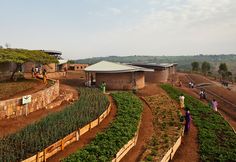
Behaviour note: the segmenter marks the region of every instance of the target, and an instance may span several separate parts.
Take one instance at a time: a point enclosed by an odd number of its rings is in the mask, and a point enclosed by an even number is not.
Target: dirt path
[[[136,146],[135,146],[122,158],[121,162],[132,162],[139,161],[140,159],[140,157],[145,150],[145,145],[151,137],[154,131],[153,128],[152,119],[153,119],[151,110],[145,102],[143,102],[144,108],[142,116],[142,118],[139,133],[139,134]]]
[[[182,139],[181,146],[180,146],[175,154],[173,159],[172,162],[199,162],[200,160],[200,156],[198,152],[199,148],[198,139],[197,135],[198,131],[196,127],[194,126],[193,122],[191,122],[190,129],[189,133],[184,135]]]
[[[52,157],[47,160],[49,162],[57,162],[75,152],[80,148],[84,147],[85,145],[90,143],[95,137],[97,133],[104,131],[104,129],[106,129],[115,117],[116,115],[116,106],[114,102],[110,96],[109,99],[112,104],[111,111],[109,115],[103,120],[101,124],[97,126],[90,131],[81,136],[78,142],[76,142],[66,147],[65,150],[62,151]]]
[[[236,105],[236,93],[228,90],[222,87],[220,87],[216,85],[208,79],[202,76],[201,76],[194,74],[190,74],[191,79],[195,81],[197,83],[209,82],[213,84],[211,86],[203,87],[207,90],[209,90],[219,96],[222,97],[228,101],[231,102]],[[202,101],[206,103],[210,101],[214,98],[216,99],[219,105],[218,107],[218,111],[222,114],[226,121],[228,121],[233,128],[236,129],[236,108],[232,106],[232,105],[225,102],[221,99],[209,93],[207,93],[207,102],[206,100]],[[191,89],[184,87],[185,88],[181,88],[186,92],[192,95],[197,98],[199,98],[198,93],[199,93],[199,89],[193,88],[195,89]],[[183,85],[187,86],[188,82],[189,82],[189,78],[186,77],[186,74],[182,73],[179,73],[179,77],[182,81],[184,83]]]
[[[20,116],[13,118],[8,119],[4,119],[0,120],[0,137],[2,137],[16,132],[30,124],[31,124],[52,113],[54,113],[62,110],[70,103],[66,101],[63,101],[61,105],[56,107],[52,109],[46,109],[44,108],[31,113],[26,117],[27,116]],[[73,93],[73,100],[77,100],[79,98],[77,89],[74,87],[70,85],[62,84],[60,84],[60,95],[63,95],[63,93]],[[40,85],[39,87],[35,89],[37,89],[41,87]],[[56,98],[55,100],[57,100]]]

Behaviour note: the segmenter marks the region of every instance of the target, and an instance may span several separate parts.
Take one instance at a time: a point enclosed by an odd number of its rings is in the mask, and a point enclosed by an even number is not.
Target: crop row
[[[117,106],[117,114],[116,118],[104,132],[98,134],[92,142],[84,148],[79,150],[62,161],[66,162],[104,162],[111,161],[119,150],[131,139],[133,138],[137,130],[138,124],[140,120],[142,111],[142,103],[137,97],[132,94],[128,92],[119,92],[111,94],[116,102]]]
[[[198,138],[200,146],[200,155],[202,161],[236,161],[236,136],[232,129],[229,125],[219,113],[215,112],[208,106],[196,99],[184,93],[185,97],[185,102],[186,106],[190,109],[194,122],[198,129]],[[178,101],[178,97],[182,92],[176,89],[169,85],[165,84],[161,86],[169,95],[172,98]]]
[[[104,95],[97,89],[80,88],[80,99],[73,104],[67,107],[63,110],[59,112],[51,114],[37,122],[34,123],[26,127],[18,132],[14,134],[9,135],[0,139],[0,161],[18,161],[23,160],[33,155],[42,150],[48,146],[61,139],[72,132],[85,125],[91,121],[95,119],[105,111],[109,103],[108,98]]]

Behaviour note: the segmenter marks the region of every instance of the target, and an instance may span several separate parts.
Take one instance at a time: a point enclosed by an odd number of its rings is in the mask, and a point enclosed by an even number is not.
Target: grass
[[[32,79],[27,79],[29,80],[23,79],[16,81],[0,82],[0,100],[6,98],[8,98],[15,95],[16,94],[26,90],[28,90],[35,86],[37,86],[39,81]]]

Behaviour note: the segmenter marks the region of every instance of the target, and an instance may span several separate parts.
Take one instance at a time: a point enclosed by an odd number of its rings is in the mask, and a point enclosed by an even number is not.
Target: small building
[[[153,63],[135,63],[131,65],[133,65],[142,67],[152,69],[155,71],[153,72],[145,72],[145,81],[148,82],[153,83],[162,82],[166,82],[173,77],[173,76],[176,72],[176,68],[177,64],[175,63],[172,64],[168,63],[163,63],[159,64]]]
[[[75,71],[83,71],[83,70],[90,65],[87,64],[68,64],[68,70]]]
[[[144,87],[145,85],[145,79],[144,72],[149,71],[153,71],[153,70],[141,67],[134,66],[125,64],[115,63],[106,61],[102,61],[85,68],[86,78],[86,82],[89,83],[96,85],[97,87],[101,85],[104,81],[106,84],[106,88],[110,90],[132,90],[133,88],[140,89]]]

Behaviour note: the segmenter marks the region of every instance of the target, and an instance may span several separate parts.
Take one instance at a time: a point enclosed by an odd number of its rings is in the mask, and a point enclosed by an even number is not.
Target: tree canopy
[[[204,61],[202,64],[201,68],[202,72],[206,75],[210,70],[211,67],[209,62]]]
[[[199,69],[199,62],[195,62],[197,61],[191,63],[192,67],[193,72],[194,71],[198,71]]]
[[[17,49],[0,49],[0,63],[7,62],[13,62],[17,64],[22,64],[26,62],[32,62],[44,64],[55,63],[59,62],[58,61],[55,57],[51,56],[44,52],[39,50],[35,50]]]

